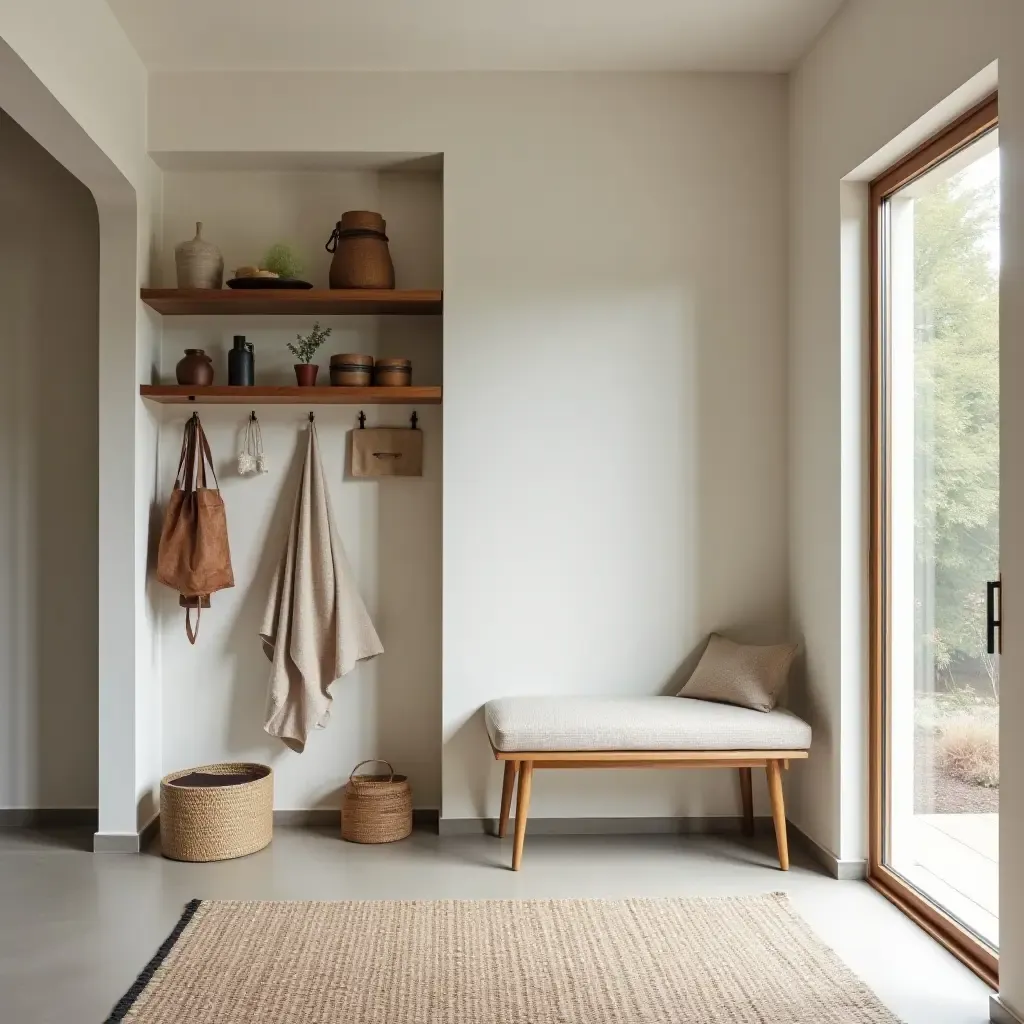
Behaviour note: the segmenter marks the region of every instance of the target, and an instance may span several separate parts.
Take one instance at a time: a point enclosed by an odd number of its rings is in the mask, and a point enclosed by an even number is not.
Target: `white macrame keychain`
[[[238,456],[238,471],[240,475],[255,473],[263,474],[269,472],[263,448],[261,428],[254,412],[252,412],[247,422],[243,446]]]

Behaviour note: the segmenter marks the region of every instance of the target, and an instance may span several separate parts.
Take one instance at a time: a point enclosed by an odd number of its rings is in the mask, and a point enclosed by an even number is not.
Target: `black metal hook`
[[[413,411],[411,418],[411,429],[417,429],[418,419],[417,411]]]
[[[309,413],[309,423],[313,423],[315,418],[314,414],[311,410]]]
[[[366,417],[364,411],[360,410],[358,419],[359,425],[359,429],[365,429],[365,425]]]

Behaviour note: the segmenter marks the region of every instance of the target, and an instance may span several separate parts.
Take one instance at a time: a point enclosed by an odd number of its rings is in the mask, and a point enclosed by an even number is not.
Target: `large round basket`
[[[389,761],[362,761],[353,771],[342,795],[341,834],[343,839],[356,843],[373,844],[392,842],[406,838],[412,832],[412,793],[407,777],[395,774]],[[387,764],[390,775],[355,775],[356,771],[363,765],[373,763]]]
[[[176,861],[207,862],[241,857],[261,850],[271,842],[273,823],[273,773],[269,766],[252,763],[220,763],[170,774],[161,781],[160,830],[163,855]]]

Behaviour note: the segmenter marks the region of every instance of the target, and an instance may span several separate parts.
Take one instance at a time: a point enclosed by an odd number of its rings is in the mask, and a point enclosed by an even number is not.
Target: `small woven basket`
[[[271,842],[273,827],[273,773],[269,766],[250,763],[220,763],[170,774],[161,781],[160,834],[163,855],[171,859],[192,862],[207,862],[241,857],[261,850]],[[253,776],[248,780],[220,786],[209,781],[202,785],[180,785],[175,781],[194,775],[209,776]]]
[[[342,795],[341,834],[343,839],[352,842],[368,844],[390,843],[408,837],[412,830],[412,799],[411,788],[406,776],[397,775],[389,762],[372,758],[355,766]],[[356,771],[364,765],[373,763],[386,764],[390,775],[355,775]]]

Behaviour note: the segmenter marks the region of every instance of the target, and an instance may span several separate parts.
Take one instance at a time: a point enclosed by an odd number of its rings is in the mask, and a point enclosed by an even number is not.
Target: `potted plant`
[[[315,386],[318,369],[318,365],[312,364],[312,360],[317,351],[331,333],[332,328],[321,329],[318,320],[312,330],[307,336],[297,335],[297,344],[287,343],[287,347],[300,362],[294,365],[298,386]]]
[[[280,279],[298,279],[302,274],[304,270],[302,262],[292,247],[284,243],[276,243],[270,247],[264,257],[261,268],[277,274]]]

